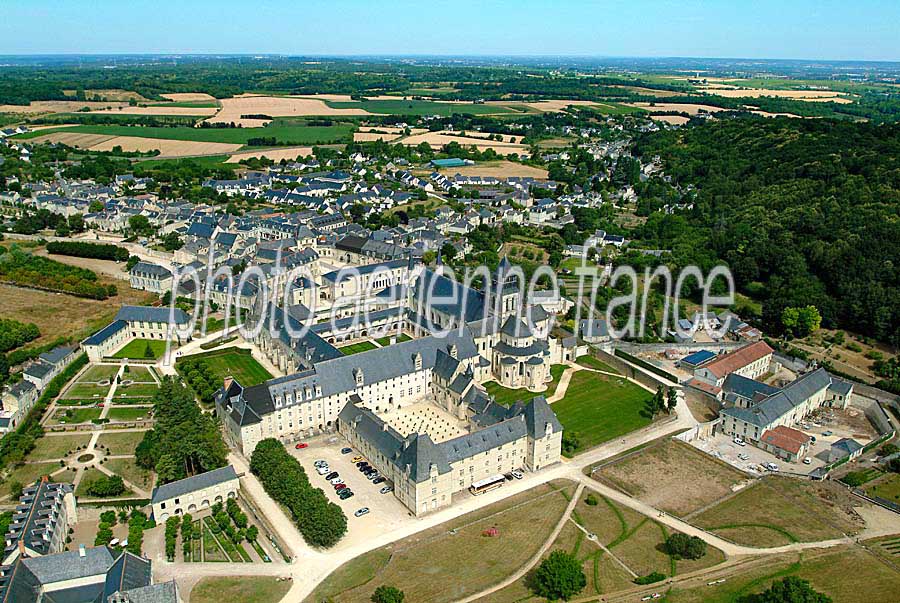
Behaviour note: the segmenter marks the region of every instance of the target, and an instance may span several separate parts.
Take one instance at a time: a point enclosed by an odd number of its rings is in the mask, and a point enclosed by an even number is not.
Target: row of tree
[[[54,241],[48,243],[46,247],[48,253],[85,258],[118,261],[127,261],[129,257],[129,253],[125,248],[112,244],[103,244],[78,241]]]
[[[250,470],[259,478],[267,493],[275,500],[289,510],[303,537],[311,546],[328,548],[337,543],[347,531],[347,519],[340,507],[329,501],[321,489],[313,487],[300,463],[286,451],[283,445],[275,439],[269,438],[258,443],[251,457]]]
[[[0,318],[0,352],[6,352],[21,346],[40,337],[40,332],[37,326],[33,323],[24,323],[11,319],[4,319]]]
[[[0,247],[0,280],[17,285],[67,293],[75,296],[102,300],[117,294],[116,285],[106,285],[98,282],[97,274],[90,270],[68,265],[43,257],[32,255],[14,246],[8,249]]]

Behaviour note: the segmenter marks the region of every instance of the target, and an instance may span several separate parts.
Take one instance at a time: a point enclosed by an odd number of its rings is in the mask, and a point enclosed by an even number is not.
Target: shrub
[[[104,476],[98,478],[88,485],[87,490],[89,495],[100,498],[114,497],[123,494],[126,490],[122,477],[115,475],[113,476]]]
[[[403,591],[395,587],[383,585],[376,588],[371,598],[372,603],[403,603],[405,595]]]
[[[707,547],[707,543],[698,537],[680,533],[676,533],[669,536],[665,542],[665,546],[668,553],[676,559],[699,559],[706,554]]]
[[[101,513],[100,518],[101,522],[109,524],[110,526],[114,526],[117,522],[116,512],[112,510],[109,510]]]
[[[636,578],[632,581],[636,584],[641,585],[645,585],[654,583],[659,582],[665,580],[666,576],[659,572],[654,572],[647,575]]]
[[[588,494],[588,495],[585,499],[585,503],[590,506],[594,506],[598,505],[599,501],[597,497],[593,494]]]
[[[582,570],[582,563],[577,560],[574,555],[562,550],[555,550],[544,560],[534,573],[532,584],[532,589],[537,595],[552,600],[567,600],[584,589],[587,583],[586,578]]]

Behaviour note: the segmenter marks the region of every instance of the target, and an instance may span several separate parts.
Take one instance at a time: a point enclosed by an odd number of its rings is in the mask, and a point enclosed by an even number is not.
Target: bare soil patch
[[[402,134],[369,132],[355,132],[353,136],[354,142],[369,142],[381,140],[388,142],[394,141],[399,138]]]
[[[214,155],[231,153],[240,149],[242,145],[238,144],[211,142],[158,139],[128,136],[116,136],[103,141],[92,146],[90,150],[103,151],[110,151],[116,146],[120,146],[123,151],[136,151],[145,152],[153,150],[160,150],[160,157],[178,157],[200,155]]]
[[[213,101],[217,100],[214,97],[205,93],[167,93],[159,95],[165,98],[177,102]]]
[[[53,133],[44,135],[33,138],[31,142],[36,143],[61,143],[71,147],[87,149],[113,138],[113,136],[98,134],[93,134],[78,132],[55,132]]]
[[[112,109],[105,109],[98,111],[92,111],[95,113],[129,115],[162,116],[212,116],[217,112],[217,108],[211,107],[177,107],[155,106],[137,107],[125,106]]]
[[[833,102],[843,104],[853,103],[852,99],[840,96],[836,92],[828,90],[785,90],[775,89],[741,88],[716,86],[703,88],[706,92],[728,98],[748,98],[771,97],[784,98],[809,102]]]
[[[686,104],[658,102],[652,104],[648,102],[635,102],[633,103],[622,103],[629,106],[638,107],[647,110],[651,112],[655,111],[666,112],[675,111],[689,114],[690,115],[696,115],[702,111],[709,113],[714,113],[727,110],[720,107],[710,105],[686,103]]]
[[[504,160],[505,161],[489,162],[480,163],[473,166],[466,166],[458,168],[449,168],[441,170],[441,173],[452,175],[458,174],[466,176],[481,176],[502,178],[509,177],[529,177],[541,179],[546,179],[548,175],[547,169],[545,169]]]
[[[690,120],[690,118],[678,115],[662,115],[660,116],[652,116],[652,120],[668,123],[674,125],[682,125]]]
[[[225,163],[237,163],[244,159],[259,158],[265,157],[274,161],[280,161],[281,159],[294,160],[299,156],[308,156],[312,154],[312,147],[287,147],[283,148],[278,148],[259,151],[251,151],[235,153]]]
[[[747,479],[741,472],[678,440],[668,440],[661,444],[650,447],[595,471],[593,477],[611,485],[653,506],[676,516],[684,516],[730,494]]]
[[[76,112],[87,106],[90,110],[100,110],[112,107],[117,108],[123,106],[129,106],[127,102],[120,102],[76,101],[33,101],[28,105],[0,105],[0,113],[21,113],[25,114],[44,113],[69,113]]]
[[[212,123],[231,122],[247,127],[259,127],[266,124],[267,120],[241,118],[242,115],[267,115],[271,117],[302,116],[347,116],[370,115],[367,111],[359,109],[335,109],[329,106],[321,98],[295,97],[255,96],[240,96],[221,100],[222,107],[217,114],[207,120]]]
[[[445,132],[430,132],[426,133],[413,135],[402,139],[397,142],[409,146],[416,146],[425,141],[434,148],[439,148],[452,142],[456,142],[463,146],[474,146],[480,150],[492,149],[499,154],[527,153],[528,149],[525,145],[504,142],[488,141],[480,138],[472,137],[464,137]]]

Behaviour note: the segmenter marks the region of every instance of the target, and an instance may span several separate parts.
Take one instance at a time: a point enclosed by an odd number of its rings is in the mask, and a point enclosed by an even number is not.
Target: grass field
[[[369,341],[363,341],[357,343],[337,348],[341,351],[342,354],[347,356],[376,349],[376,345]]]
[[[152,397],[157,392],[159,388],[156,383],[134,383],[127,385],[118,385],[115,392],[115,398],[124,397]]]
[[[747,480],[745,475],[723,462],[716,459],[689,445],[676,440],[667,440],[657,445],[648,447],[634,454],[604,466],[593,473],[593,477],[670,514],[681,517],[710,504],[731,493],[736,485]]]
[[[377,114],[422,115],[435,115],[448,116],[454,114],[462,114],[477,115],[515,113],[515,111],[503,106],[480,104],[445,103],[423,100],[397,100],[338,101],[325,101],[328,106],[337,109],[360,109]]]
[[[151,418],[151,407],[111,407],[106,417],[111,421],[128,421],[145,420]]]
[[[167,168],[174,166],[184,165],[186,162],[209,169],[226,167],[226,162],[230,156],[228,155],[209,155],[211,156],[184,158],[182,159],[159,159],[139,160],[134,164],[141,170],[151,170],[161,168]]]
[[[190,599],[191,603],[221,603],[225,601],[239,601],[243,603],[268,603],[281,600],[290,588],[292,582],[285,580],[280,582],[276,577],[253,576],[237,576],[233,577],[204,577],[196,584],[191,592]]]
[[[383,583],[401,586],[408,600],[442,603],[463,598],[501,580],[522,566],[550,534],[567,505],[567,498],[547,484],[534,489],[371,552],[340,567],[327,578],[306,601],[317,602],[325,600],[341,603],[369,600],[375,588]],[[492,526],[500,532],[497,537],[485,537],[481,533]],[[572,486],[567,484],[565,488],[571,497]]]
[[[606,363],[592,356],[585,355],[577,358],[576,363],[584,367],[618,374],[620,372],[618,371]]]
[[[271,374],[258,362],[252,356],[249,350],[234,348],[226,348],[212,352],[188,356],[185,358],[207,360],[207,363],[214,374],[223,379],[227,376],[232,376],[241,384],[246,387],[258,384],[272,378]]]
[[[69,451],[73,451],[79,446],[85,447],[90,441],[91,435],[72,435],[50,436],[46,435],[38,439],[35,444],[35,448],[28,454],[28,460],[33,461],[40,461],[63,458]]]
[[[577,453],[650,424],[652,420],[646,414],[644,408],[647,401],[653,395],[640,387],[624,379],[618,379],[587,371],[579,371],[572,376],[565,397],[551,405],[565,430],[574,432],[578,439]]]
[[[124,346],[111,357],[116,358],[141,359],[149,359],[146,353],[146,350],[149,345],[154,360],[161,358],[165,352],[166,342],[162,340],[134,339]]]
[[[93,407],[87,408],[72,408],[60,409],[56,411],[50,421],[50,424],[71,424],[88,423],[95,419],[99,419],[102,409]]]
[[[178,140],[204,142],[216,142],[246,145],[251,138],[274,137],[279,144],[294,144],[333,143],[348,142],[352,136],[354,127],[347,123],[340,123],[330,126],[308,126],[303,122],[277,119],[266,127],[258,128],[197,128],[184,126],[176,127],[152,127],[105,125],[82,125],[63,128],[53,128],[19,135],[23,138],[29,138],[61,132],[70,133],[96,134],[110,136],[129,136],[163,140]]]
[[[65,396],[70,399],[90,399],[95,398],[95,401],[101,401],[109,391],[111,385],[104,385],[102,386],[91,383],[79,381],[72,384],[65,392]]]
[[[892,473],[888,473],[867,485],[866,490],[867,495],[871,497],[879,497],[896,503],[900,503],[900,474]],[[900,532],[900,527],[897,531]]]
[[[851,495],[838,485],[822,482],[804,482],[772,476],[763,481],[745,489],[733,497],[704,511],[691,519],[692,523],[739,544],[761,547],[830,539],[857,532],[862,526],[860,522],[842,510],[842,506],[852,506]]]
[[[381,346],[385,347],[390,345],[391,336],[384,336],[386,337],[377,338],[376,340]],[[403,333],[396,336],[396,342],[400,343],[411,340],[411,337]]]
[[[119,475],[125,480],[144,490],[148,490],[153,484],[153,473],[138,466],[134,459],[107,459],[104,464],[104,467]]]
[[[93,365],[86,370],[79,380],[81,382],[98,382],[106,380],[109,381],[116,375],[119,369],[119,365]]]
[[[568,368],[564,365],[553,365],[551,368],[552,381],[544,391],[540,392],[533,392],[525,388],[515,389],[506,388],[493,381],[485,384],[487,392],[492,395],[497,403],[508,407],[518,401],[526,401],[530,400],[536,396],[543,395],[546,397],[552,396],[555,391],[563,372]]]
[[[132,455],[144,436],[144,432],[115,432],[109,433],[103,432],[98,439],[98,445],[108,447],[111,455]]]
[[[122,376],[122,380],[129,380],[140,383],[156,383],[156,381],[151,373],[151,369],[147,366],[135,365],[126,366]]]
[[[78,486],[75,491],[76,496],[81,497],[91,497],[88,493],[88,489],[93,482],[99,479],[107,477],[106,474],[95,468],[86,469]],[[131,491],[126,488],[126,491],[116,498],[124,498],[134,495]]]
[[[720,576],[727,579],[712,589],[702,582],[697,586],[687,588],[677,585],[672,586],[661,601],[665,603],[730,603],[743,600],[748,595],[761,592],[766,589],[775,581],[788,576],[796,576],[809,581],[814,589],[824,593],[835,602],[883,602],[896,601],[897,586],[900,581],[900,572],[858,547],[838,547],[825,550],[770,556],[737,573],[732,570],[724,570],[720,573],[709,574],[708,579],[712,580]]]

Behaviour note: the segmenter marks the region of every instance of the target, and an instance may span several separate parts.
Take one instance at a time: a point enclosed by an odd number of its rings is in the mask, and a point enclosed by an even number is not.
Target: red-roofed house
[[[695,370],[694,377],[716,387],[721,387],[729,374],[734,373],[750,379],[755,379],[769,371],[773,353],[772,348],[764,341],[759,341],[723,355]]]
[[[797,430],[780,424],[775,428],[766,430],[756,444],[760,448],[769,452],[780,458],[790,462],[796,462],[802,457],[806,456],[810,441],[808,436]]]

